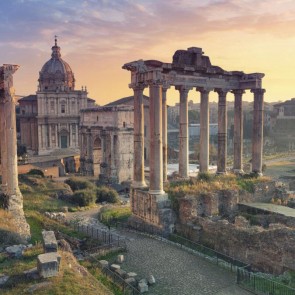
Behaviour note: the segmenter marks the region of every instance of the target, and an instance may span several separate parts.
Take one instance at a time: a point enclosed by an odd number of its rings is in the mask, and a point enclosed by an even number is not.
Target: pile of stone
[[[45,253],[43,254],[38,255],[37,260],[37,269],[40,276],[40,277],[45,278],[56,276],[58,275],[60,265],[61,257],[58,253],[58,246],[56,238],[53,231],[42,231],[43,245],[43,246]]]
[[[116,263],[112,264],[105,260],[99,260],[101,268],[107,268],[114,272],[122,278],[125,282],[125,283],[134,287],[139,290],[140,293],[144,293],[148,292],[149,286],[155,284],[156,282],[155,278],[151,273],[147,278],[139,279],[137,274],[134,272],[129,272],[125,271],[122,269],[120,264],[121,264],[125,261],[124,255],[118,255],[117,258]]]
[[[65,213],[61,212],[45,212],[44,215],[49,218],[52,219],[59,221],[57,222],[62,222],[62,223],[66,222],[66,217]]]
[[[20,244],[18,245],[13,245],[5,248],[5,252],[11,257],[15,257],[17,258],[22,257],[25,250],[32,247],[34,245],[30,244],[28,245]]]

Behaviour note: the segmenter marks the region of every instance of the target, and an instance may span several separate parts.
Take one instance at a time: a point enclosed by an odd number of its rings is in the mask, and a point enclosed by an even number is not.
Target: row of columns
[[[152,80],[148,85],[150,93],[150,104],[149,108],[150,124],[150,179],[149,192],[153,194],[163,194],[163,181],[167,181],[167,113],[166,94],[168,87]],[[134,91],[134,175],[133,188],[141,188],[146,186],[144,175],[144,116],[143,91],[147,84],[139,84],[131,85]],[[189,170],[189,146],[188,123],[188,92],[193,88],[184,86],[177,86],[176,88],[180,93],[179,128],[179,176],[187,179]],[[263,99],[264,89],[254,89],[250,91],[254,94],[253,123],[252,152],[252,172],[261,173],[262,165],[263,129]],[[200,172],[207,172],[209,168],[209,93],[213,89],[200,88],[196,89],[201,93],[200,108]],[[229,90],[221,89],[216,89],[218,96],[218,152],[217,173],[221,174],[226,172],[227,153],[227,115],[226,96]],[[236,172],[242,172],[243,130],[243,119],[242,100],[243,90],[238,89],[231,92],[235,95],[234,112],[234,163],[233,167]]]

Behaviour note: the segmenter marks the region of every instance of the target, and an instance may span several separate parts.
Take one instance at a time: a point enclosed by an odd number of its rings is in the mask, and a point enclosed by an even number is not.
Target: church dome
[[[39,74],[39,91],[69,91],[74,90],[75,86],[75,80],[74,75],[69,64],[64,61],[61,57],[60,48],[57,44],[57,39],[55,39],[55,44],[52,48],[52,55],[51,59],[44,64]]]

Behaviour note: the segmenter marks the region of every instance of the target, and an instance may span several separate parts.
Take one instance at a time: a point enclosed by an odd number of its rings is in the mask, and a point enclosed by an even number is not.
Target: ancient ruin
[[[11,213],[18,228],[18,232],[22,238],[27,239],[30,237],[30,230],[24,216],[23,205],[23,198],[18,185],[17,151],[16,134],[15,103],[16,103],[13,85],[13,75],[20,66],[8,64],[4,64],[0,69],[0,114],[1,122],[0,129],[1,151],[2,189],[2,193],[5,199],[5,208]]]
[[[80,170],[83,175],[94,175],[104,182],[120,183],[123,181],[130,181],[132,177],[133,155],[133,148],[132,144],[133,134],[133,106],[109,106],[90,108],[81,110],[80,114],[81,118],[80,127],[80,138],[81,144],[80,151]]]
[[[209,164],[209,94],[212,90],[219,94],[218,107],[218,153],[217,174],[226,173],[227,148],[227,119],[226,96],[228,92],[232,92],[235,97],[234,153],[234,163],[233,167],[235,172],[242,172],[243,127],[242,96],[245,90],[250,90],[254,95],[252,154],[252,172],[262,174],[263,111],[263,95],[265,91],[262,87],[262,79],[265,75],[261,73],[246,74],[241,71],[226,71],[219,67],[211,64],[209,57],[205,56],[201,48],[192,47],[187,50],[177,50],[174,55],[172,63],[165,63],[155,60],[140,60],[124,64],[123,68],[131,72],[131,82],[129,86],[134,92],[134,174],[132,196],[132,206],[133,218],[156,227],[163,232],[170,232],[173,227],[173,214],[169,207],[168,197],[163,190],[163,183],[166,179],[167,171],[167,142],[166,109],[166,92],[173,85],[180,93],[179,176],[184,179],[188,178],[188,92],[194,89],[201,93],[200,118],[200,172],[207,172]],[[144,136],[143,90],[149,86],[150,96],[150,157],[149,164],[150,168],[149,187],[148,191],[143,190],[146,186],[144,174]]]

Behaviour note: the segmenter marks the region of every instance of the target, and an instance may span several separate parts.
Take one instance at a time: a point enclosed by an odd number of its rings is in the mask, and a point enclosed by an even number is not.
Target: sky
[[[131,73],[121,68],[124,63],[140,59],[153,59],[171,63],[174,52],[179,49],[186,49],[190,47],[201,47],[210,58],[212,64],[220,66],[225,70],[240,70],[246,73],[257,72],[265,73],[262,86],[266,89],[265,100],[269,102],[289,99],[295,96],[295,11],[295,0],[289,0],[80,0],[0,0],[1,21],[0,26],[0,63],[20,64],[20,69],[14,74],[14,86],[18,95],[27,95],[36,93],[39,72],[44,64],[51,56],[51,48],[54,42],[54,35],[58,35],[58,44],[61,48],[62,57],[71,67],[76,77],[76,90],[86,85],[90,97],[95,99],[99,105],[133,94],[132,90],[128,88]],[[179,93],[172,88],[167,94],[169,105],[179,101]],[[199,103],[199,92],[189,91],[189,98]],[[244,96],[245,100],[252,101],[254,96],[248,91]],[[218,94],[212,93],[209,100],[216,100]],[[229,94],[227,99],[232,100],[233,96]]]

